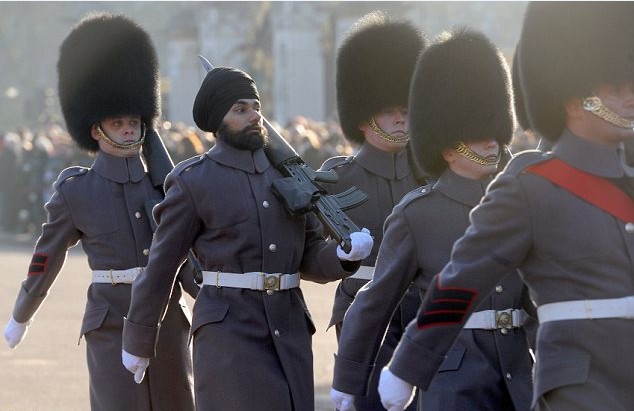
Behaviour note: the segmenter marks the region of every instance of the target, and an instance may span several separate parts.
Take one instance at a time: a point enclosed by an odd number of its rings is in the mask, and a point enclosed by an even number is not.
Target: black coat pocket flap
[[[204,325],[223,321],[229,309],[229,304],[212,303],[203,305],[197,304],[194,309],[194,313],[191,331],[192,336],[196,331],[197,329]]]
[[[466,348],[455,348],[450,350],[447,354],[438,371],[438,372],[447,371],[454,371],[459,369],[463,358],[466,352]]]

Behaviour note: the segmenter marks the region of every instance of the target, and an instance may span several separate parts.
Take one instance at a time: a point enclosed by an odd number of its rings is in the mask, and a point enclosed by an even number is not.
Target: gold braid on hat
[[[142,125],[142,135],[140,140],[136,142],[132,143],[124,144],[117,143],[107,136],[105,132],[101,128],[100,124],[96,124],[96,128],[99,134],[104,140],[107,143],[113,147],[120,149],[129,150],[134,150],[139,149],[142,145],[145,139],[146,129],[144,125]]]
[[[405,134],[401,137],[394,137],[384,132],[376,123],[373,116],[369,124],[371,128],[378,136],[387,141],[393,143],[405,143],[409,141],[409,134]]]
[[[618,127],[628,129],[634,129],[634,122],[626,119],[622,117],[605,107],[599,97],[594,96],[583,99],[583,108],[608,122]]]
[[[459,142],[453,147],[457,152],[464,157],[474,162],[482,165],[489,166],[498,165],[501,159],[502,150],[499,148],[498,153],[494,160],[489,159],[478,154],[465,145],[463,142]]]

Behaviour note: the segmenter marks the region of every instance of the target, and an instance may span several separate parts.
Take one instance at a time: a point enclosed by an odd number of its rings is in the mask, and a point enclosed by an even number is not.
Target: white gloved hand
[[[341,392],[331,387],[330,395],[331,399],[337,410],[342,411],[354,411],[354,396],[350,394]]]
[[[13,349],[19,345],[22,341],[27,333],[29,327],[31,323],[31,320],[25,323],[18,323],[12,315],[4,330],[4,337],[8,344],[9,348]]]
[[[373,239],[368,228],[363,228],[362,231],[351,233],[350,237],[351,239],[351,249],[349,253],[347,253],[342,249],[340,245],[337,248],[337,255],[340,260],[349,261],[360,261],[370,255],[373,245]]]
[[[378,386],[378,390],[383,406],[389,411],[402,411],[410,404],[415,394],[413,385],[410,384],[393,374],[387,366],[382,369]]]
[[[146,369],[149,365],[149,358],[139,357],[129,353],[122,349],[122,362],[127,370],[134,374],[134,379],[137,384],[141,383],[144,377]]]

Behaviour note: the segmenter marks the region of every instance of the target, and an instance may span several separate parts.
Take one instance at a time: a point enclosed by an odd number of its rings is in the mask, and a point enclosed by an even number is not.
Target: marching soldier
[[[157,348],[158,358],[143,385],[135,384],[121,363],[121,339],[124,319],[130,303],[131,284],[147,263],[152,234],[149,215],[143,209],[147,200],[161,199],[162,193],[154,187],[144,168],[140,153],[144,139],[159,136],[149,134],[160,111],[157,57],[148,34],[134,22],[122,16],[102,13],[88,16],[75,27],[63,42],[58,63],[59,91],[62,109],[71,136],[82,149],[97,154],[91,168],[73,167],[63,170],[55,183],[55,191],[46,207],[48,218],[37,241],[26,279],[22,284],[12,315],[4,335],[12,349],[22,341],[33,318],[63,266],[68,249],[81,241],[92,275],[81,332],[86,341],[91,410],[190,410],[194,409],[191,356],[188,346],[189,314],[186,306],[179,303],[182,291],[179,282],[173,287]]]
[[[340,279],[353,273],[372,248],[372,238],[367,232],[353,232],[350,252],[346,253],[333,241],[324,241],[321,225],[313,213],[291,217],[271,190],[272,183],[283,176],[269,161],[263,149],[267,139],[256,84],[248,74],[234,68],[220,67],[208,72],[196,97],[193,109],[194,120],[200,129],[216,134],[216,145],[206,153],[180,163],[165,180],[166,198],[153,210],[158,224],[147,269],[139,277],[133,286],[131,307],[125,322],[123,355],[126,367],[138,377],[161,358],[155,356],[155,341],[160,329],[165,307],[176,272],[191,247],[203,268],[203,285],[194,305],[192,332],[196,405],[198,410],[223,411],[285,410],[310,411],[314,409],[313,363],[311,337],[315,330],[300,289],[300,278],[321,283]]]
[[[582,411],[598,410],[627,411],[634,405],[634,347],[633,305],[634,295],[634,169],[625,161],[624,142],[634,139],[634,29],[632,22],[634,3],[581,2],[577,3],[535,2],[527,6],[518,50],[519,74],[530,124],[539,134],[555,143],[551,152],[526,152],[515,157],[490,186],[482,202],[471,214],[471,226],[453,248],[451,260],[434,279],[415,321],[410,324],[389,367],[380,378],[386,389],[379,389],[386,397],[403,396],[414,385],[425,391],[469,315],[505,275],[518,268],[537,306],[539,322],[532,406],[533,410]]]
[[[363,204],[347,212],[351,219],[362,226],[369,227],[375,238],[372,253],[362,261],[362,266],[353,276],[342,280],[337,287],[330,324],[335,326],[338,339],[346,311],[360,288],[372,278],[377,254],[383,235],[383,225],[386,218],[401,198],[410,191],[419,186],[416,175],[408,157],[407,145],[409,140],[407,103],[410,80],[418,54],[424,49],[425,40],[422,31],[408,21],[398,19],[377,11],[365,16],[355,24],[344,40],[338,51],[337,60],[337,97],[339,116],[345,138],[359,149],[356,155],[348,157],[335,157],[328,160],[322,165],[321,170],[335,170],[339,176],[337,184],[322,184],[331,193],[341,192],[355,185],[368,195],[368,200]],[[420,300],[416,291],[408,294],[392,322],[377,361],[382,366],[387,364],[405,326],[414,316]],[[376,387],[378,383],[378,374],[370,383],[370,389],[366,396],[358,396],[355,400],[356,411],[382,410]]]
[[[416,65],[410,92],[411,143],[420,163],[438,181],[408,193],[387,219],[373,280],[362,289],[346,314],[336,359],[333,386],[338,391],[355,394],[363,392],[372,373],[381,371],[374,364],[378,348],[393,311],[413,282],[421,295],[425,295],[434,276],[449,259],[453,243],[466,231],[470,210],[478,204],[497,169],[514,130],[513,108],[508,69],[501,53],[483,34],[470,29],[459,29],[443,35],[423,52]],[[493,410],[529,411],[532,361],[524,323],[532,307],[519,276],[513,273],[497,283],[494,293],[484,300],[469,320],[426,391],[419,393],[418,408],[426,411]],[[513,375],[512,381],[505,375]]]

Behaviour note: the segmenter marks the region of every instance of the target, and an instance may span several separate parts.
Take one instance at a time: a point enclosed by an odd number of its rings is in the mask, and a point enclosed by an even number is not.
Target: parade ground
[[[77,344],[90,276],[86,260],[80,246],[70,250],[64,267],[46,300],[36,315],[25,339],[16,349],[10,350],[3,337],[0,348],[0,411],[89,411],[88,374],[85,362],[85,342]],[[336,283],[322,285],[302,281],[302,288],[317,329],[313,339],[316,400],[316,411],[332,410],[329,394],[336,343],[334,328],[326,332]],[[26,274],[31,257],[33,241],[30,237],[1,236],[0,241],[0,262],[1,266],[0,287],[0,320],[3,328],[10,316],[20,283]]]

